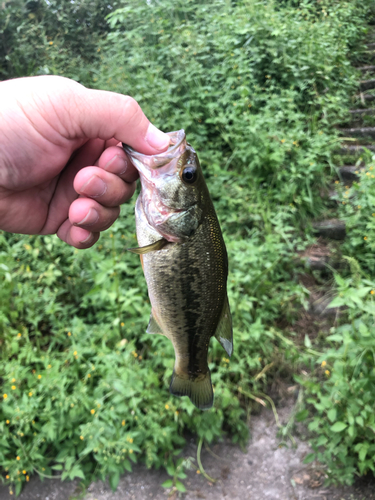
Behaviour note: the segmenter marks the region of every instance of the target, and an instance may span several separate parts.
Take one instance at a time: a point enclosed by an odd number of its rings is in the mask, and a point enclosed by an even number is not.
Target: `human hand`
[[[98,239],[100,232],[108,228],[119,215],[121,205],[133,195],[138,174],[119,143],[123,142],[145,154],[155,154],[167,149],[169,138],[150,123],[134,99],[119,94],[86,88],[74,81],[58,76],[40,76],[0,82],[0,229],[10,232],[29,234],[55,234],[69,244],[79,249],[91,247]]]

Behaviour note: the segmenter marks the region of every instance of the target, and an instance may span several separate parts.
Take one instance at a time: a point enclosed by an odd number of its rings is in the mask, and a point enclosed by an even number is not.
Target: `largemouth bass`
[[[203,175],[196,152],[186,140],[184,130],[169,133],[171,145],[166,152],[152,156],[142,155],[124,144],[124,149],[139,172],[142,189],[136,203],[136,229],[139,248],[129,250],[140,254],[152,309],[147,332],[163,334],[172,341],[176,359],[169,392],[178,396],[187,395],[198,409],[209,409],[213,403],[213,392],[207,358],[210,337],[215,336],[230,357],[233,349],[231,317],[227,295],[227,281],[228,267],[227,254],[220,227]]]

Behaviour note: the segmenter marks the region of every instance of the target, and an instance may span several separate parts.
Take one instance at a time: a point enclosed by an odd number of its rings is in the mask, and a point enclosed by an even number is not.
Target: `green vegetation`
[[[107,478],[115,490],[121,473],[131,469],[132,462],[143,461],[150,467],[165,467],[173,479],[167,484],[183,492],[184,462],[177,458],[187,430],[209,443],[228,432],[236,443],[247,441],[247,414],[274,380],[297,375],[307,394],[306,407],[296,417],[308,420],[316,452],[310,458],[327,463],[330,480],[351,483],[355,474],[374,469],[375,430],[374,413],[374,311],[373,307],[375,218],[371,218],[375,197],[372,170],[367,170],[339,214],[353,226],[343,250],[350,264],[341,277],[336,274],[337,304],[347,306],[347,316],[329,334],[306,339],[293,325],[310,294],[299,281],[296,254],[314,240],[309,229],[311,219],[328,215],[332,204],[320,195],[336,175],[331,155],[339,142],[333,126],[345,120],[358,77],[348,58],[361,48],[371,1],[212,1],[209,6],[195,0],[130,1],[126,4],[95,1],[66,2],[16,1],[0,7],[0,73],[4,78],[43,73],[61,74],[91,86],[129,94],[136,98],[150,119],[165,131],[184,129],[199,155],[226,240],[230,262],[229,295],[234,321],[235,350],[230,362],[216,340],[210,346],[209,361],[215,392],[215,408],[206,412],[197,411],[189,401],[169,396],[168,387],[175,355],[168,339],[145,334],[150,308],[139,259],[125,249],[134,246],[134,201],[123,207],[121,217],[92,250],[77,252],[52,236],[34,237],[0,234],[0,343],[1,349],[0,464],[3,480],[18,492],[34,471],[46,478],[57,472],[63,478]],[[299,372],[302,365],[311,374],[306,378]]]

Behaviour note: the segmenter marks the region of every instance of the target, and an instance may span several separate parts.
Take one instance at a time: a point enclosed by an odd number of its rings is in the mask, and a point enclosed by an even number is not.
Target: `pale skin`
[[[166,150],[169,143],[169,137],[151,124],[135,100],[128,96],[104,91],[87,89],[76,82],[62,77],[52,76],[41,76],[0,82],[0,229],[10,232],[28,234],[55,234],[68,244],[80,249],[89,248],[99,239],[100,232],[110,227],[119,215],[121,204],[129,200],[133,194],[138,174],[121,147],[121,141],[146,154],[156,154]]]

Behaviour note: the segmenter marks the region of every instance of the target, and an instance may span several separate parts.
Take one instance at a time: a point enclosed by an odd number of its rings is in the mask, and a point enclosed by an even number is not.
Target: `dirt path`
[[[206,472],[218,481],[210,483],[200,474],[196,474],[197,467],[188,472],[188,477],[184,482],[188,491],[182,497],[186,500],[375,500],[375,480],[372,478],[353,487],[327,488],[323,486],[323,472],[309,465],[303,465],[303,459],[309,451],[308,444],[295,437],[297,448],[281,446],[274,417],[270,410],[264,410],[261,414],[253,417],[251,423],[252,437],[245,452],[228,441],[212,446],[212,452],[220,458],[213,457],[207,450],[203,449],[201,459]],[[135,466],[133,474],[127,474],[122,477],[117,491],[113,493],[107,484],[99,481],[91,484],[85,492],[79,490],[79,482],[62,483],[58,480],[41,482],[38,478],[33,478],[18,498],[24,500],[166,500],[169,493],[160,486],[168,477],[165,471],[147,470],[143,465]],[[286,423],[293,404],[289,404],[278,411],[282,423]],[[193,441],[186,446],[185,456],[196,457],[196,445]],[[13,500],[14,496],[9,495],[7,488],[0,486],[0,500]],[[175,500],[179,498],[174,494],[168,500]]]

